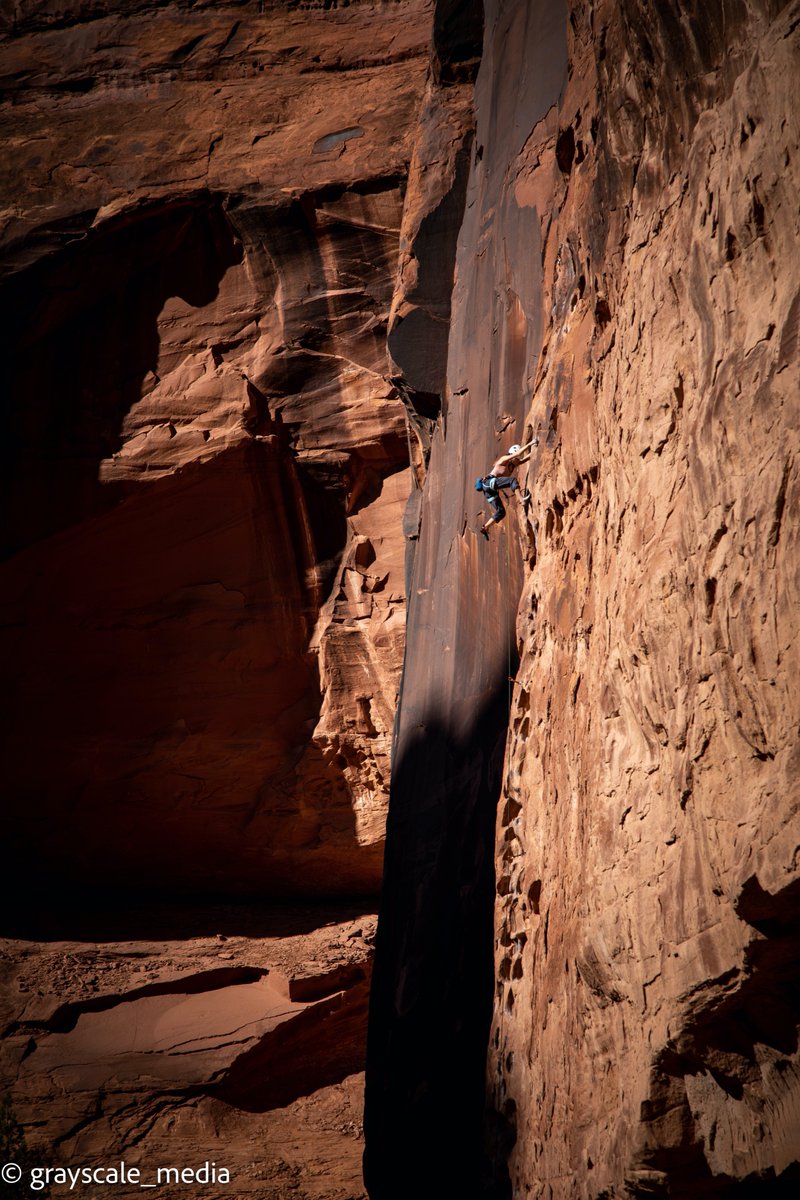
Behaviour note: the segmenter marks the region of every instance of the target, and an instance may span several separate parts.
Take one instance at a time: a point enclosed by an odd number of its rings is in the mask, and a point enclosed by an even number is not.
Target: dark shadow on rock
[[[485,1066],[493,996],[493,930],[495,813],[500,791],[508,711],[507,681],[502,678],[465,737],[452,736],[443,720],[420,730],[394,768],[386,848],[384,884],[370,1006],[365,1113],[365,1181],[372,1200],[457,1196],[462,1200],[486,1194],[487,1165],[484,1148]]]
[[[434,12],[432,70],[435,81],[446,86],[451,84],[475,79],[482,54],[484,17],[483,6],[478,0],[438,0]]]
[[[626,1195],[633,1200],[795,1200],[800,1182],[800,1162],[790,1164],[785,1170],[777,1175],[772,1169],[752,1174],[738,1180],[723,1174],[714,1175],[703,1158],[676,1172],[671,1171],[668,1176],[644,1172],[640,1178],[638,1174],[626,1180]]]
[[[757,1111],[765,1104],[765,1061],[774,1075],[791,1077],[796,1068],[800,1023],[800,917],[797,881],[774,894],[765,891],[755,875],[746,881],[734,906],[738,915],[759,931],[746,950],[746,969],[740,985],[698,1014],[690,1026],[681,1032],[680,1048],[664,1051],[642,1112],[649,1142],[629,1183],[632,1197],[679,1196],[685,1200],[795,1196],[800,1175],[800,1164],[794,1164],[778,1175],[771,1169],[738,1179],[719,1170],[713,1174],[688,1101],[684,1079],[693,1076],[709,1076],[728,1097]]]
[[[204,1089],[205,1093],[233,1107],[250,1112],[263,1112],[286,1106],[299,1098],[340,1082],[348,1076],[363,1070],[368,1000],[369,982],[365,977],[358,983],[325,999],[279,1025],[263,1037],[255,1047],[238,1057],[220,1079]]]
[[[0,502],[4,516],[0,556],[8,557],[31,543],[110,507],[120,498],[120,489],[99,483],[98,464],[119,449],[122,420],[141,397],[143,379],[157,368],[159,350],[158,317],[167,299],[178,296],[197,308],[212,302],[227,268],[241,260],[241,250],[218,199],[203,193],[190,199],[150,205],[112,219],[8,279],[0,287],[0,318],[6,337],[4,424]]]
[[[169,941],[219,936],[226,937],[274,938],[300,936],[330,924],[354,920],[376,912],[376,898],[333,899],[314,903],[219,902],[210,904],[207,897],[187,897],[177,900],[173,894],[153,892],[143,895],[141,891],[114,891],[93,887],[48,893],[41,879],[29,880],[27,891],[9,895],[0,919],[0,937],[43,942],[74,941],[92,943],[109,943],[129,941]]]
[[[118,216],[5,282],[0,293],[13,348],[6,490],[8,524],[4,572],[7,685],[17,696],[17,711],[4,728],[7,816],[5,884],[17,904],[32,879],[37,897],[51,896],[56,915],[64,899],[89,881],[110,894],[139,882],[144,894],[196,895],[203,888],[206,900],[378,894],[381,845],[360,846],[341,760],[310,738],[322,708],[318,664],[307,643],[337,572],[348,535],[346,513],[379,493],[385,476],[406,464],[407,442],[396,428],[392,444],[336,450],[342,422],[340,358],[332,353],[305,355],[304,340],[331,351],[345,299],[328,296],[326,268],[317,233],[301,203],[280,211],[243,209],[236,217],[256,295],[268,302],[279,285],[288,308],[285,348],[261,377],[246,382],[250,404],[239,443],[144,485],[111,485],[98,483],[98,464],[119,447],[122,420],[140,398],[145,375],[159,366],[159,313],[170,295],[200,307],[214,300],[225,271],[242,253],[219,201],[206,194]],[[346,223],[348,263],[369,265],[354,304],[358,320],[381,307],[380,286],[391,286],[385,238]],[[324,407],[330,452],[298,459],[294,439],[308,415],[295,392],[305,383],[316,396],[314,420]],[[302,795],[292,836],[310,851],[284,854],[288,794]],[[358,347],[376,353],[384,335],[367,332]]]

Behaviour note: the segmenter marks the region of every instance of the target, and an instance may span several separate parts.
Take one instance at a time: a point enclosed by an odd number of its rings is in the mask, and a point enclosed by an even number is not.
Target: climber
[[[529,456],[531,449],[539,444],[539,437],[534,437],[531,441],[523,446],[515,444],[510,447],[508,452],[496,459],[487,475],[476,480],[475,487],[477,491],[482,491],[490,506],[493,514],[479,531],[488,540],[488,530],[490,526],[503,520],[506,514],[505,508],[498,489],[509,488],[513,492],[517,492],[520,485],[512,473],[527,459],[523,456]]]

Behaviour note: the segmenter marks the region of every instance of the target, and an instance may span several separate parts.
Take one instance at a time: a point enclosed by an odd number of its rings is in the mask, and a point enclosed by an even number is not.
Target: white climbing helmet
[[[509,447],[508,454],[513,455],[519,453],[522,449],[521,445],[515,443]]]

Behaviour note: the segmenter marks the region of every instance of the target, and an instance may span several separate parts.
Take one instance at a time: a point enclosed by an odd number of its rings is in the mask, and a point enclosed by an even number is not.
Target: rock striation
[[[498,831],[497,978],[492,1057],[496,1103],[520,1133],[510,1161],[513,1192],[530,1180],[561,1195],[719,1195],[748,1179],[759,1196],[800,1158],[796,983],[798,970],[797,541],[792,517],[798,490],[797,208],[789,199],[797,187],[800,111],[791,81],[798,68],[797,6],[717,4],[691,15],[675,7],[572,8],[567,30],[571,75],[549,130],[539,129],[520,168],[520,189],[551,196],[544,267],[547,357],[539,366],[534,414],[548,434],[536,471],[534,523],[526,530],[528,572],[518,622],[522,661],[508,741],[503,810]]]
[[[433,418],[413,572],[373,992],[367,1078],[367,1182],[372,1200],[451,1194],[578,1198],[789,1194],[800,1157],[798,1057],[797,597],[798,278],[798,6],[792,3],[622,4],[486,3],[482,58],[474,89],[474,141],[457,252],[441,413]],[[539,432],[542,443],[525,475],[533,501],[493,532],[489,546],[471,535],[476,503],[470,486],[502,446]],[[480,1157],[482,1038],[488,1045],[487,1162]],[[418,321],[434,362],[442,335]],[[485,941],[494,908],[494,966]],[[401,368],[412,339],[391,349]]]
[[[0,301],[10,350],[4,467],[3,655],[16,704],[3,732],[12,855],[21,874],[228,895],[373,893],[379,888],[391,736],[401,663],[404,614],[402,509],[410,486],[405,411],[388,377],[385,346],[412,129],[427,67],[430,14],[426,3],[366,3],[340,8],[221,1],[213,4],[21,4],[6,22],[0,45],[6,99]]]
[[[405,618],[403,513],[412,484],[406,414],[385,351],[414,128],[428,69],[432,19],[430,0],[360,0],[351,4],[261,0],[22,0],[1,13],[0,314],[5,337],[0,601],[7,710],[3,724],[3,886],[10,897],[0,934],[1,1077],[32,1153],[53,1166],[101,1165],[118,1156],[150,1173],[160,1165],[227,1167],[237,1195],[349,1200],[361,1194],[361,1112],[367,996]]]

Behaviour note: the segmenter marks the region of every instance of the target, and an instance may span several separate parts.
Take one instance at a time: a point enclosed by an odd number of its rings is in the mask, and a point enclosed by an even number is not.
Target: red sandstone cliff
[[[521,662],[511,719],[498,838],[497,977],[491,1055],[496,1103],[522,1131],[509,1161],[513,1190],[534,1177],[554,1195],[653,1194],[704,1196],[754,1176],[753,1194],[770,1195],[770,1181],[800,1160],[798,872],[798,495],[800,240],[797,197],[800,138],[798,6],[718,4],[695,6],[574,6],[566,27],[570,77],[559,104],[518,161],[517,196],[536,207],[543,225],[547,356],[538,363],[530,415],[548,434],[535,468],[534,521],[523,532],[528,568],[518,616]]]
[[[412,129],[427,67],[430,16],[424,3],[360,5],[328,13],[321,5],[20,5],[1,42],[6,155],[0,257],[8,385],[4,469],[3,654],[15,703],[3,730],[9,820],[19,865],[69,878],[231,894],[374,893],[379,885],[391,732],[403,652],[402,510],[410,485],[404,410],[387,377],[385,342]]]
[[[795,1183],[800,1146],[798,1067],[797,647],[798,3],[501,0],[416,3],[27,3],[2,25],[5,139],[1,264],[10,399],[3,475],[6,561],[1,574],[10,709],[4,754],[17,884],[118,883],[170,892],[308,897],[377,890],[391,732],[402,650],[404,540],[410,600],[371,1015],[365,1169],[372,1199],[459,1196],[626,1197],[782,1194]],[[372,921],[320,903],[308,909],[172,910],[8,925],[3,972],[3,1061],[23,1122],[66,1160],[136,1144],[144,1157],[232,1146],[242,1194],[338,1197],[359,1193],[357,1108]],[[500,450],[539,431],[542,443],[525,475],[533,497],[483,543],[473,482]]]
[[[11,900],[2,925],[2,1076],[29,1141],[47,1164],[103,1163],[120,1154],[144,1167],[212,1160],[231,1169],[237,1195],[343,1197],[360,1193],[360,1099],[374,907],[380,883],[391,740],[402,661],[405,595],[403,512],[411,485],[405,411],[391,380],[385,345],[414,127],[428,69],[431,11],[427,1],[323,3],[22,0],[0,22],[3,160],[0,170],[0,300],[5,341],[0,600],[6,712],[3,723],[3,880]]]
[[[558,1197],[765,1195],[794,1187],[800,1153],[798,950],[798,405],[798,5],[507,3],[489,2],[474,98],[475,136],[457,257],[442,412],[434,427],[412,583],[372,1008],[367,1089],[367,1177],[372,1199],[441,1194]],[[471,532],[479,505],[471,485],[499,449],[540,431],[542,443],[525,475],[533,496],[528,514],[516,509],[486,545]],[[481,1152],[483,1042],[488,1042],[489,1138]],[[416,360],[398,357],[413,388]]]

